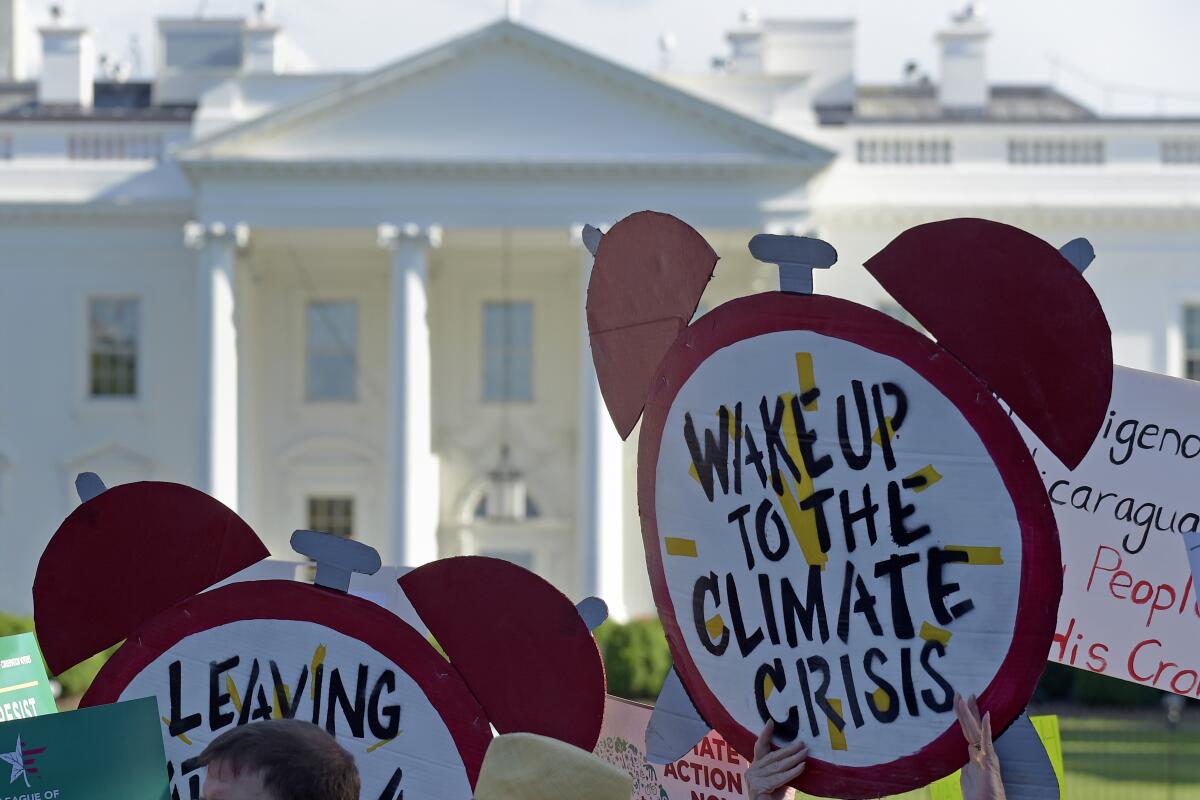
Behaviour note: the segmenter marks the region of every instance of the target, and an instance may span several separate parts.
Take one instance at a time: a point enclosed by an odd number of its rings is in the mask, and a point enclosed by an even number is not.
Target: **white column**
[[[391,522],[393,563],[399,566],[418,566],[437,558],[438,545],[439,499],[438,463],[432,448],[430,329],[428,319],[428,250],[440,244],[441,232],[437,226],[422,227],[411,223],[401,226],[385,224],[378,227],[378,244],[391,252],[390,329],[390,354],[389,441],[391,453],[389,488],[392,502]]]
[[[196,281],[198,394],[197,401],[199,439],[197,476],[199,487],[234,510],[238,508],[238,446],[238,348],[235,316],[236,252],[248,244],[248,228],[243,224],[230,226],[219,222],[207,225],[191,222],[184,227],[185,244],[198,251]]]
[[[578,227],[572,230],[572,240],[581,253],[580,346],[580,403],[578,425],[578,492],[577,496],[579,539],[581,546],[582,594],[598,596],[607,603],[612,617],[623,620],[625,616],[624,566],[624,481],[623,444],[603,402],[593,362],[586,319],[586,293],[594,259],[582,243]]]

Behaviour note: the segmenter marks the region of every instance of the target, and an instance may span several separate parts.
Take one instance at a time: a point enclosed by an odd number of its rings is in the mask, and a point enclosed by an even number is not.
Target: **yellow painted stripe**
[[[39,682],[35,680],[30,682],[4,687],[0,687],[0,694],[12,692],[36,687]]]
[[[688,474],[692,479],[698,483],[700,482],[695,464],[689,465]]]
[[[949,631],[938,627],[926,622],[922,622],[921,628],[919,634],[920,638],[927,641],[939,641],[943,646],[947,646],[953,634]]]
[[[323,664],[326,656],[326,646],[320,643],[315,650],[310,667],[310,673],[312,680],[310,687],[310,698],[315,700],[316,686],[316,672],[318,667]]]
[[[895,432],[892,423],[892,417],[886,415],[885,419],[885,423],[889,439],[894,439]],[[876,428],[873,435],[872,440],[875,444],[882,444],[882,439],[880,429]]]
[[[226,674],[226,688],[228,693],[235,708],[239,714],[242,710],[242,701],[236,686],[231,676]]]
[[[705,626],[711,640],[715,641],[719,639],[725,629],[725,624],[722,616],[719,614],[707,620]]]
[[[818,566],[823,570],[828,561],[828,554],[821,551],[816,523],[815,513],[811,511],[801,511],[792,488],[792,483],[786,476],[783,480],[784,492],[780,499],[789,527],[808,564]]]
[[[925,479],[925,484],[913,488],[913,491],[919,493],[929,488],[942,479],[942,475],[930,464],[908,476],[906,480],[921,477]]]
[[[889,710],[891,703],[891,698],[882,687],[876,689],[872,696],[875,707],[880,713],[885,713]]]
[[[769,698],[773,692],[775,687],[772,679],[770,675],[766,673],[763,680],[763,691],[764,699]]]
[[[375,743],[367,748],[367,753],[371,753],[380,748],[385,746],[399,737],[393,737],[392,739],[384,740],[379,741]]]
[[[188,746],[192,746],[192,741],[184,734],[179,734],[175,737]],[[170,721],[167,717],[163,716],[159,718],[169,729],[170,725]]]
[[[816,387],[812,354],[807,352],[796,352],[795,359],[799,390],[802,395]],[[814,399],[802,407],[807,411],[816,411],[818,407],[818,400]]]
[[[695,540],[691,539],[674,537],[665,537],[665,545],[667,554],[671,556],[697,557],[697,546]]]
[[[781,475],[784,491],[780,498],[789,526],[809,565],[819,565],[823,570],[828,560],[828,555],[821,551],[817,529],[815,510],[802,511],[799,507],[799,499],[809,497],[814,490],[812,478],[804,471],[804,463],[800,450],[796,421],[790,410],[793,393],[780,395],[785,407],[781,428],[781,433],[788,454],[801,472],[801,478],[795,486],[787,474]],[[786,473],[787,467],[781,464],[780,470]]]
[[[835,750],[848,751],[848,744],[844,729],[839,730],[831,719],[827,719],[827,725],[830,738],[831,748]],[[843,716],[841,699],[827,698],[829,704],[839,716]]]
[[[967,563],[971,565],[1003,565],[1002,552],[1001,547],[983,546],[970,546],[946,545],[943,549],[947,551],[963,552],[967,554]]]

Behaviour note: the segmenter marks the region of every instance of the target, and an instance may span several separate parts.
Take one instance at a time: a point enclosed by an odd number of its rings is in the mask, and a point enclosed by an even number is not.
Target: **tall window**
[[[89,302],[89,394],[93,397],[131,398],[138,396],[139,310],[139,300],[126,298],[91,298]]]
[[[313,301],[307,307],[307,361],[306,396],[309,401],[320,402],[354,401],[357,397],[358,327],[358,309],[355,301]]]
[[[1184,308],[1185,359],[1184,370],[1185,377],[1191,380],[1200,380],[1200,305],[1189,305]]]
[[[345,538],[353,538],[355,526],[354,513],[354,501],[352,497],[332,496],[310,496],[307,500],[307,521],[308,529],[332,534]]]
[[[483,379],[484,400],[497,402],[532,401],[532,363],[533,357],[532,302],[489,302],[484,304],[483,334],[484,340]]]

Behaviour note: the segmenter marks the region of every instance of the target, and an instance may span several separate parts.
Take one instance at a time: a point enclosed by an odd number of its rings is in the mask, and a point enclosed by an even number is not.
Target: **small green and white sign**
[[[0,723],[0,800],[169,800],[169,781],[156,701],[151,697],[126,702]]]
[[[0,638],[0,723],[57,712],[49,678],[35,637],[31,632]]]

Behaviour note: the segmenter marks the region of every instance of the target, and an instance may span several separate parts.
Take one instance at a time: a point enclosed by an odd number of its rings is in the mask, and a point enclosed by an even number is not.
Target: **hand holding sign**
[[[990,712],[981,717],[975,696],[964,698],[960,695],[955,696],[955,711],[968,744],[969,760],[962,770],[961,783],[964,800],[1005,800],[1005,792],[1001,777],[1001,770],[993,742]]]
[[[790,792],[790,784],[804,772],[807,755],[807,747],[802,741],[774,750],[770,749],[775,725],[773,721],[766,724],[755,744],[752,764],[746,775],[749,800],[784,800]]]

